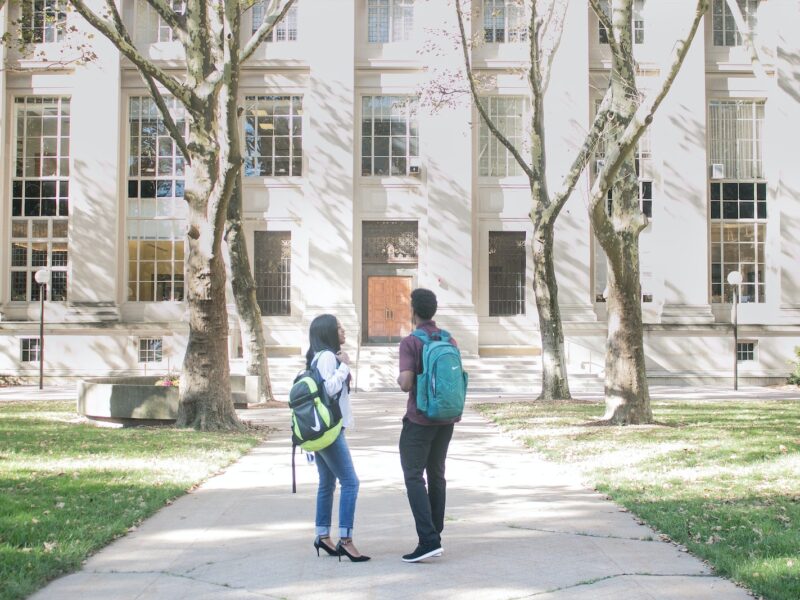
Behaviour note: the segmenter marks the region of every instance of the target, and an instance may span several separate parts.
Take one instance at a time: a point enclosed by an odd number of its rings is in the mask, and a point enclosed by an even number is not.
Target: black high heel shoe
[[[341,562],[342,555],[347,556],[351,562],[364,562],[370,560],[371,556],[361,555],[358,556],[350,554],[345,547],[341,540],[336,544],[336,550],[339,556],[339,562]],[[349,539],[348,542],[344,542],[349,544]]]
[[[319,552],[321,548],[331,556],[339,556],[338,545],[335,549],[321,541],[324,539],[330,539],[329,536],[317,536],[314,542],[314,546],[317,552],[318,557],[320,554]]]

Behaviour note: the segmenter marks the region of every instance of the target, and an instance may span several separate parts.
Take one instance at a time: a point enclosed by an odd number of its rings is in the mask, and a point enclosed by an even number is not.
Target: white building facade
[[[318,313],[333,312],[346,327],[351,345],[394,344],[410,331],[409,291],[418,286],[435,290],[440,306],[436,322],[451,331],[468,354],[536,353],[540,343],[532,288],[530,194],[520,168],[489,133],[467,100],[434,112],[424,101],[431,80],[461,68],[461,56],[442,31],[453,31],[454,8],[443,0],[300,0],[242,71],[245,230],[271,354],[298,356],[307,346],[308,323]],[[39,370],[40,293],[45,293],[46,371],[52,377],[161,372],[179,367],[188,332],[183,301],[184,251],[183,161],[134,67],[97,33],[92,40],[98,59],[81,66],[57,63],[74,35],[66,27],[88,30],[77,15],[62,16],[55,1],[47,0],[22,13],[25,34],[39,55],[28,60],[3,47],[1,58],[16,68],[0,71],[0,215],[0,376],[35,376]],[[642,208],[651,220],[641,237],[642,301],[649,376],[655,381],[722,381],[731,377],[734,348],[731,329],[732,289],[725,281],[729,271],[740,271],[738,369],[743,381],[772,382],[784,379],[800,335],[800,156],[794,142],[800,130],[800,13],[796,0],[737,0],[757,36],[766,75],[757,74],[724,0],[714,0],[678,77],[638,150]],[[610,62],[602,28],[584,2],[571,1],[546,98],[548,177],[554,187],[565,173],[585,135],[604,90]],[[594,162],[560,215],[556,238],[557,271],[568,358],[572,372],[596,372],[603,367],[605,335],[605,258],[592,237],[586,206]],[[523,144],[527,85],[517,72],[527,55],[526,30],[512,0],[474,0],[469,26],[482,43],[472,50],[472,65],[487,77],[486,106],[508,137]],[[641,90],[646,93],[660,81],[668,52],[690,23],[692,4],[681,0],[635,0],[634,31]],[[166,69],[179,67],[182,54],[170,31],[143,2],[122,1],[124,17],[142,52]],[[231,298],[231,355],[235,364],[242,344]],[[20,17],[18,6],[0,10],[4,30]],[[243,17],[247,34],[261,17],[258,4]],[[41,268],[51,269],[51,284],[40,288],[33,275]]]

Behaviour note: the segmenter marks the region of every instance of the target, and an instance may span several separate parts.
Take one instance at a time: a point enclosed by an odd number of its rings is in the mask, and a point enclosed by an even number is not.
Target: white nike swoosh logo
[[[321,430],[321,426],[317,412],[315,410],[314,414],[315,420],[315,425],[310,427],[313,431],[318,432]]]
[[[458,366],[454,366],[450,369],[453,370],[459,369],[458,368]]]

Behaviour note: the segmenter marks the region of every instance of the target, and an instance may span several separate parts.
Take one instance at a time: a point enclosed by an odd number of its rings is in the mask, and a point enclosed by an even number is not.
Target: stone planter
[[[139,377],[105,377],[82,380],[78,382],[77,405],[78,413],[89,418],[125,424],[172,423],[177,419],[179,392],[177,387],[153,385],[163,376]],[[237,408],[245,408],[250,404],[256,403],[258,398],[258,376],[232,375],[231,379],[232,397]]]

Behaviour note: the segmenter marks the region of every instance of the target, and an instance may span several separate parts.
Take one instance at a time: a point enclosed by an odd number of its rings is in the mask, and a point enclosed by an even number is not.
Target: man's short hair
[[[436,295],[429,289],[419,288],[412,291],[411,296],[411,304],[413,312],[421,318],[425,320],[431,319],[436,313],[438,305]]]

